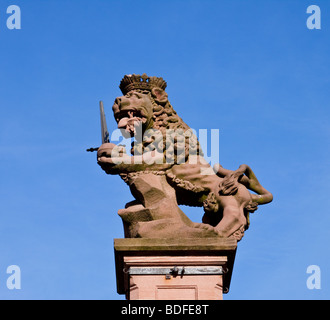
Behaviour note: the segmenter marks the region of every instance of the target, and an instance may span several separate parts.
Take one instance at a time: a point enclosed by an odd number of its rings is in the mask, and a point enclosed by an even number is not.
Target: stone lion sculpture
[[[258,205],[271,202],[274,197],[259,182],[249,166],[243,164],[235,171],[228,170],[219,165],[212,167],[205,160],[196,136],[177,114],[168,100],[168,96],[165,91],[167,83],[161,78],[144,75],[126,75],[122,80],[120,86],[123,96],[116,98],[113,107],[113,112],[119,128],[126,137],[136,137],[131,150],[132,155],[128,155],[124,147],[109,143],[105,143],[98,149],[97,158],[98,163],[107,174],[119,174],[128,185],[135,200],[126,204],[125,208],[118,212],[124,223],[125,238],[168,238],[233,237],[240,241],[249,225],[249,214],[257,209]],[[192,222],[179,207],[179,205],[204,207],[204,215],[201,223]]]

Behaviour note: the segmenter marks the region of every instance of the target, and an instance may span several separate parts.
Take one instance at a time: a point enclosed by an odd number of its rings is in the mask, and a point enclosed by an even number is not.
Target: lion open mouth
[[[143,113],[143,111],[131,109],[132,110],[123,110],[117,114],[115,115],[117,123],[118,123],[118,127],[122,132],[123,136],[126,138],[134,137],[139,129],[142,129],[142,125],[146,123],[147,122],[147,118]]]

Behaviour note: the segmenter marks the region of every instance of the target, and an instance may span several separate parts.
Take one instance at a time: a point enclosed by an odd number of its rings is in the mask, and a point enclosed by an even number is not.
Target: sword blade
[[[104,109],[103,103],[104,102],[100,101],[100,112],[101,130],[102,144],[104,143],[108,143],[110,142],[109,137],[109,133],[107,127],[107,126]]]

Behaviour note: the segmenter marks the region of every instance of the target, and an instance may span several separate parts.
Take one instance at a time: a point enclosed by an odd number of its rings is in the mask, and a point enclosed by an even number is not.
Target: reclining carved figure
[[[257,209],[258,205],[271,202],[274,197],[259,182],[249,166],[243,164],[235,171],[228,170],[219,165],[212,168],[205,160],[197,139],[193,132],[176,113],[168,100],[165,90],[166,82],[161,78],[127,74],[122,80],[120,86],[123,96],[117,98],[113,106],[113,112],[119,128],[125,136],[135,137],[135,141],[132,145],[131,155],[126,154],[124,147],[109,143],[102,144],[98,151],[97,162],[107,174],[119,174],[128,185],[135,200],[127,204],[125,208],[118,212],[123,220],[126,237],[163,238],[233,237],[240,241],[249,225],[249,214]],[[201,223],[192,222],[178,206],[183,205],[203,207],[205,212]]]

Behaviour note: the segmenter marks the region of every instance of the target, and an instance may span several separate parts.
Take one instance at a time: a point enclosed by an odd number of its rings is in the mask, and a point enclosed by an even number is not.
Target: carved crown
[[[134,75],[125,75],[123,79],[122,79],[119,87],[123,94],[125,95],[129,92],[136,89],[152,91],[151,90],[156,87],[166,90],[167,84],[162,77],[150,77],[145,74],[145,73],[141,75],[142,76],[133,74]]]

